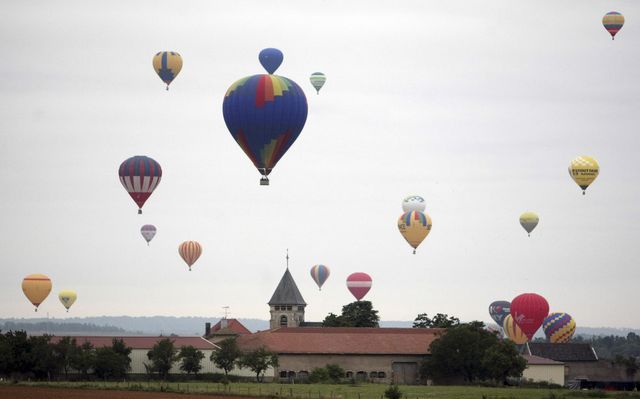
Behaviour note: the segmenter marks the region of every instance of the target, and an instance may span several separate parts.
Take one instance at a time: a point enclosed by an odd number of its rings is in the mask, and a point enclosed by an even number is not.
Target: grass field
[[[384,392],[388,385],[381,384],[338,385],[320,384],[232,383],[225,387],[222,383],[190,382],[89,382],[21,383],[21,385],[40,386],[47,386],[61,388],[88,388],[163,391],[191,393],[202,393],[243,396],[276,396],[285,399],[290,397],[300,399],[384,399]],[[512,399],[529,398],[534,399],[589,398],[640,398],[640,393],[608,393],[597,391],[570,391],[565,389],[523,388],[510,387],[504,388],[497,388],[466,386],[400,386],[404,399]]]

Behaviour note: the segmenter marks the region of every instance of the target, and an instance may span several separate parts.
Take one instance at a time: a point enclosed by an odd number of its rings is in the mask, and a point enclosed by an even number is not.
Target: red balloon
[[[347,286],[349,290],[355,298],[359,301],[367,294],[371,287],[372,283],[372,278],[368,274],[360,272],[352,274],[348,276],[347,281]]]
[[[549,312],[549,305],[545,298],[535,293],[526,293],[518,296],[511,301],[511,307],[510,312],[515,322],[529,339],[531,341],[536,331],[539,329]]]

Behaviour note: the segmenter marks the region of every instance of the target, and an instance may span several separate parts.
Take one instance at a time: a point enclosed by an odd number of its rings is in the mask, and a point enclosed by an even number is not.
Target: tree
[[[339,317],[332,313],[327,316],[323,322],[323,326],[328,327],[379,327],[379,320],[378,311],[373,309],[371,301],[355,301],[342,307],[342,313]]]
[[[53,345],[50,344],[51,336],[47,335],[41,336],[32,336],[28,339],[30,347],[29,355],[29,361],[31,365],[30,371],[33,372],[36,378],[46,378],[50,380],[58,371],[61,367],[60,359],[55,354]]]
[[[429,318],[427,313],[420,313],[415,319],[413,324],[413,328],[447,328],[455,326],[460,324],[460,320],[453,316],[449,316],[446,314],[438,313],[432,318],[434,319]]]
[[[151,363],[151,370],[158,373],[162,379],[166,379],[173,365],[178,359],[177,353],[178,351],[174,345],[174,341],[169,338],[165,338],[157,342],[152,349],[148,351],[147,356]]]
[[[0,358],[0,365],[5,369],[3,373],[9,375],[15,373],[21,373],[23,374],[29,372],[33,366],[32,357],[30,356],[31,348],[31,342],[25,331],[9,331],[2,337],[2,351],[4,352]]]
[[[88,378],[88,374],[89,370],[95,367],[96,359],[96,352],[93,346],[90,342],[85,342],[77,348],[70,360],[71,362],[70,364],[72,368],[80,372],[84,379]]]
[[[235,338],[231,337],[223,340],[217,345],[221,348],[210,355],[210,360],[214,362],[216,366],[224,370],[226,377],[234,367],[238,359],[241,357],[242,353],[238,346]]]
[[[111,347],[103,347],[96,349],[95,354],[94,372],[98,376],[105,379],[110,378],[124,378],[130,369],[131,360],[129,356],[132,350],[130,347],[127,347],[122,339],[113,338]]]
[[[319,368],[314,368],[311,372],[309,376],[309,382],[314,383],[324,383],[330,380],[330,377],[327,369],[323,367]]]
[[[114,352],[118,354],[122,357],[121,361],[122,361],[124,367],[124,371],[123,376],[129,371],[131,367],[130,368],[131,360],[130,355],[132,351],[132,348],[126,346],[123,339],[114,338],[112,341],[112,348]]]
[[[345,375],[345,371],[343,368],[336,364],[327,364],[325,367],[328,373],[330,380],[335,383],[339,383],[344,376]]]
[[[493,380],[499,383],[505,384],[508,377],[520,377],[527,364],[526,360],[519,354],[514,343],[508,340],[500,340],[487,349],[482,359],[482,365],[485,377]]]
[[[76,339],[67,336],[62,338],[56,343],[53,346],[55,356],[58,360],[61,366],[66,378],[68,378],[68,372],[70,368],[72,368],[73,359],[76,355],[79,349],[76,342]]]
[[[189,375],[193,372],[196,376],[202,368],[201,360],[205,357],[203,352],[190,345],[188,346],[182,346],[178,355],[178,358],[181,359],[180,369],[185,372]]]
[[[632,380],[634,380],[637,373],[640,367],[636,358],[632,356],[626,357],[621,355],[617,355],[614,361],[614,363],[618,364],[624,367],[626,375]],[[629,333],[632,334],[634,333]]]
[[[263,346],[258,349],[243,353],[238,362],[241,367],[246,367],[255,373],[257,382],[263,382],[264,372],[270,367],[279,367],[278,355],[269,351]]]

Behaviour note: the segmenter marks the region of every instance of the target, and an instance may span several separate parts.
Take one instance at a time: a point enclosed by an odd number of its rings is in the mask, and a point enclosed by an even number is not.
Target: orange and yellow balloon
[[[516,344],[520,345],[525,343],[528,341],[528,337],[514,321],[510,313],[506,317],[503,322],[503,330],[508,339]]]
[[[59,292],[58,297],[60,301],[66,309],[68,313],[70,307],[74,304],[77,299],[77,295],[76,291],[72,290],[63,290]]]
[[[432,223],[431,219],[428,214],[418,211],[410,211],[401,215],[397,223],[399,231],[405,239],[414,249],[413,253],[416,254],[416,249],[431,231]]]
[[[597,177],[599,173],[599,164],[593,157],[587,156],[579,156],[571,161],[569,168],[569,173],[572,178],[580,187],[583,191],[583,196],[586,190],[593,182]]]
[[[48,296],[52,288],[52,282],[48,276],[41,274],[32,274],[24,277],[22,284],[22,290],[27,298],[35,307],[36,313],[39,306]]]
[[[202,251],[202,247],[198,242],[194,241],[186,241],[179,245],[178,251],[180,255],[185,262],[189,267],[189,271],[191,271],[191,267],[198,259],[201,255]]]

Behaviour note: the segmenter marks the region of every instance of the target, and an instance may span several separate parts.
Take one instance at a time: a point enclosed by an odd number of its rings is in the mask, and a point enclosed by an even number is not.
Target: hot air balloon
[[[576,324],[574,319],[567,313],[554,312],[549,314],[543,321],[543,330],[550,343],[565,343],[570,341],[576,330]]]
[[[360,272],[356,272],[348,276],[347,281],[347,286],[349,290],[355,298],[359,301],[368,293],[372,285],[372,278],[368,274]]]
[[[535,293],[526,293],[518,296],[511,301],[510,313],[516,323],[530,340],[532,340],[535,333],[540,327],[544,319],[548,315],[549,309],[549,305],[545,298]]]
[[[48,276],[41,274],[32,274],[24,277],[22,284],[22,289],[25,295],[28,299],[35,307],[36,313],[39,306],[48,296],[52,288],[52,282]]]
[[[402,204],[403,212],[417,211],[421,212],[425,212],[425,201],[423,197],[415,195],[411,195],[404,198]]]
[[[283,61],[283,53],[279,49],[273,48],[268,48],[261,50],[258,57],[260,62],[263,67],[269,74],[273,74],[279,67]]]
[[[316,265],[311,268],[310,273],[312,278],[318,286],[320,291],[322,286],[328,278],[330,274],[329,268],[324,265]]]
[[[142,214],[142,207],[153,192],[157,187],[160,182],[162,175],[162,170],[159,164],[151,158],[144,156],[134,156],[124,161],[119,168],[119,174],[120,182],[127,191],[139,208],[138,214]]]
[[[506,337],[516,344],[521,345],[528,341],[527,337],[521,329],[514,321],[510,314],[504,318],[504,321],[502,326]]]
[[[522,226],[527,232],[530,237],[530,234],[535,228],[538,224],[539,220],[539,218],[537,214],[533,212],[525,212],[520,215],[520,223]]]
[[[595,159],[589,156],[581,156],[572,160],[569,167],[569,173],[572,178],[580,187],[583,191],[584,196],[586,190],[593,182],[597,177],[599,173],[599,164]]]
[[[141,227],[141,233],[143,237],[146,241],[149,246],[149,242],[153,239],[156,234],[157,230],[155,226],[154,225],[146,224]]]
[[[432,222],[429,216],[425,213],[417,211],[410,211],[400,216],[397,223],[399,231],[410,245],[414,248],[413,253],[414,255],[416,253],[416,249],[431,231]]]
[[[326,77],[323,73],[319,72],[314,72],[310,77],[310,81],[312,85],[316,90],[318,95],[319,94],[319,90],[322,88],[326,81]]]
[[[621,13],[614,11],[606,13],[602,20],[604,27],[610,34],[613,41],[615,36],[620,30],[623,26],[625,21],[624,17]]]
[[[226,126],[237,143],[262,175],[260,185],[269,185],[268,176],[278,162],[296,140],[301,132],[306,121],[308,108],[306,98],[301,88],[290,79],[272,74],[282,61],[272,49],[265,49],[260,55],[260,60],[270,74],[256,75],[243,78],[233,83],[227,91],[223,103],[223,114]]]
[[[63,290],[59,292],[58,297],[60,301],[67,310],[68,313],[70,307],[73,305],[77,298],[77,293],[73,290]]]
[[[498,325],[502,327],[505,317],[510,314],[510,302],[501,300],[499,301],[495,301],[490,304],[489,309],[489,313],[492,318]]]
[[[162,81],[166,83],[166,90],[169,90],[169,85],[179,73],[183,64],[181,56],[177,52],[169,51],[163,51],[157,53],[153,58],[153,66],[156,72],[162,80]]]
[[[202,247],[198,242],[194,241],[186,241],[179,245],[179,253],[182,258],[187,264],[189,267],[189,271],[191,271],[191,266],[197,261],[200,256],[202,252]]]

